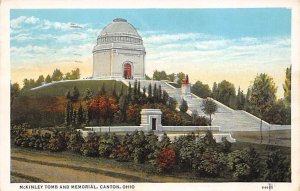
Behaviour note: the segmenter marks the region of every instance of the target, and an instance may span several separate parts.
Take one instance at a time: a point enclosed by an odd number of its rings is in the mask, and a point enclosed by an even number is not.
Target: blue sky
[[[92,68],[92,49],[95,44],[98,32],[115,18],[125,18],[137,28],[144,41],[146,52],[146,71],[150,76],[155,69],[165,70],[169,73],[182,71],[189,74],[192,81],[200,80],[212,86],[213,81],[218,82],[225,79],[246,90],[257,73],[265,72],[272,76],[278,87],[279,98],[283,95],[282,87],[285,69],[291,62],[291,9],[264,9],[259,9],[83,9],[79,10],[67,9],[54,10],[48,9],[30,10],[11,10],[11,57],[12,81],[20,82],[24,78],[35,78],[40,74],[47,74],[59,67],[64,73],[79,66],[83,77],[91,76]],[[71,22],[83,28],[70,28]]]

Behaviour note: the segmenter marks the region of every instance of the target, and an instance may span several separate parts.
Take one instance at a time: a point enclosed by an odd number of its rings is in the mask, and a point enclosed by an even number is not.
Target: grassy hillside
[[[105,89],[109,94],[116,84],[116,92],[120,93],[123,84],[123,92],[127,90],[127,86],[126,86],[121,82],[113,80],[83,80],[81,81],[64,81],[46,86],[40,88],[35,90],[30,90],[23,92],[20,96],[15,99],[13,104],[11,108],[11,121],[17,124],[26,122],[35,127],[44,127],[58,125],[64,123],[64,114],[66,105],[68,101],[65,97],[66,92],[69,90],[72,92],[74,85],[79,89],[80,95],[79,101],[73,104],[74,109],[78,109],[80,103],[86,109],[86,103],[83,99],[85,94],[85,90],[88,88],[92,89],[95,95],[101,88],[104,84]]]
[[[64,96],[68,90],[72,91],[73,87],[76,86],[79,90],[81,95],[83,95],[86,89],[88,88],[92,89],[94,93],[98,92],[101,88],[103,84],[104,84],[106,91],[111,91],[114,86],[114,83],[116,83],[116,90],[118,94],[121,89],[122,85],[124,86],[124,90],[128,87],[122,84],[124,83],[118,81],[112,80],[83,80],[81,81],[63,81],[51,84],[52,85],[45,86],[38,89],[33,90],[29,90],[25,92],[24,91],[24,95],[31,96]]]

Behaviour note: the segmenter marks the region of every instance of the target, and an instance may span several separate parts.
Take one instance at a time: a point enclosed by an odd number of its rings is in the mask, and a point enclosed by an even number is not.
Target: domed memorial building
[[[97,38],[97,43],[93,50],[93,78],[99,78],[122,79],[145,79],[145,49],[143,45],[143,41],[141,37],[138,33],[134,26],[129,23],[124,19],[118,18],[114,19],[112,23],[103,28],[100,34]]]

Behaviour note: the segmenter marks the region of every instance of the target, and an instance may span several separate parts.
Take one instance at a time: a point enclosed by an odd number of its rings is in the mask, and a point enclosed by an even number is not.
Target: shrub
[[[134,133],[133,138],[133,143],[134,149],[132,154],[133,160],[134,162],[139,163],[144,163],[147,157],[147,150],[145,149],[146,143],[146,138],[143,131],[139,131],[138,133]]]
[[[220,149],[222,152],[229,153],[231,150],[231,144],[227,139],[226,137],[222,137],[222,141],[220,145]]]
[[[75,132],[71,134],[69,139],[67,147],[68,149],[69,150],[76,153],[79,153],[82,145],[84,142],[84,140],[79,132]]]
[[[82,155],[86,156],[90,156],[95,157],[99,155],[98,151],[99,145],[99,141],[100,137],[95,133],[89,133],[87,137],[86,136],[86,140],[82,145],[80,151]]]
[[[164,131],[164,134],[160,137],[159,146],[160,148],[164,148],[169,146],[171,143],[170,139]]]
[[[213,136],[212,131],[210,131],[208,130],[203,138],[203,141],[205,145],[210,147],[214,147],[216,146],[216,142]]]
[[[99,156],[108,158],[111,154],[113,150],[119,143],[118,137],[115,134],[109,135],[106,133],[100,140],[98,149],[99,153]]]
[[[266,180],[264,181],[281,182],[291,179],[290,178],[290,167],[287,161],[286,157],[285,157],[280,153],[281,151],[279,150],[275,150],[277,151],[270,152],[265,163],[266,163],[266,169],[264,179]]]
[[[49,142],[48,147],[49,150],[55,152],[62,151],[66,149],[67,145],[64,135],[64,133],[57,133],[57,134],[50,138]]]
[[[179,109],[181,110],[179,111],[184,113],[187,112],[188,108],[187,102],[183,99],[182,101]]]
[[[165,147],[161,150],[156,159],[156,161],[155,165],[158,171],[159,172],[161,173],[168,172],[174,167],[175,163],[175,151],[173,147],[171,146],[167,147]]]
[[[120,145],[118,145],[113,149],[112,154],[112,158],[113,158],[118,161],[121,161],[126,162],[130,160],[130,156],[128,151],[127,150],[124,146],[119,144]]]
[[[250,175],[250,169],[249,165],[248,165],[245,163],[240,163],[235,166],[235,171],[233,173],[233,177],[239,180],[247,180]]]
[[[204,126],[210,125],[209,124],[209,119],[204,116],[197,116],[195,119],[195,125]]]
[[[215,151],[206,150],[204,153],[199,155],[194,158],[192,167],[198,176],[211,177],[215,176],[214,177],[219,175],[223,168],[225,163],[225,158],[223,154],[219,154]]]
[[[227,164],[229,168],[232,172],[234,178],[240,181],[250,181],[254,179],[258,179],[260,172],[261,167],[260,160],[261,160],[257,152],[252,148],[246,148],[241,151],[237,150],[228,154],[227,160]]]
[[[151,131],[146,135],[145,142],[146,140],[145,149],[145,150],[147,157],[148,160],[154,160],[155,156],[156,156],[156,152],[158,149],[158,136],[153,133],[155,132]]]

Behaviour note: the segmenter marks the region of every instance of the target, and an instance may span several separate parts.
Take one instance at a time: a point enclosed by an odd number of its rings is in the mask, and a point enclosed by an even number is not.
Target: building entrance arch
[[[124,78],[127,79],[132,79],[132,67],[130,63],[125,63],[124,66]]]

